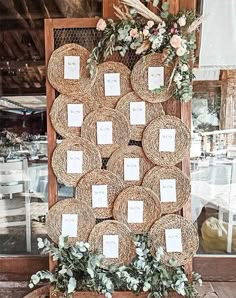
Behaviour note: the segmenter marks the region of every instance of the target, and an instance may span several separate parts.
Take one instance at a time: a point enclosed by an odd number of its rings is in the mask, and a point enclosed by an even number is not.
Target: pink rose
[[[179,48],[181,45],[182,40],[180,36],[176,35],[173,35],[171,39],[170,38],[170,43],[173,48]]]
[[[99,31],[104,31],[107,26],[106,21],[103,19],[99,19],[98,23],[97,24],[96,29]]]
[[[135,29],[131,29],[130,32],[130,36],[134,38],[138,36],[138,32],[137,28],[133,28]]]

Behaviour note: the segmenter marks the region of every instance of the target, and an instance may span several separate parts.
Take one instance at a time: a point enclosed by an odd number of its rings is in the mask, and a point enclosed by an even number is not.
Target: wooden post
[[[115,19],[115,13],[114,15],[113,5],[117,5],[119,4],[119,0],[103,0],[103,18],[110,18]]]

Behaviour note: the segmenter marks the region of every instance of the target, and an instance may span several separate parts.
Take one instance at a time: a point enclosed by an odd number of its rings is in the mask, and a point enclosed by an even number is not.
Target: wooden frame
[[[0,280],[29,280],[31,274],[39,270],[48,268],[48,256],[0,256]],[[215,281],[236,281],[235,264],[236,258],[229,256],[225,256],[197,255],[193,261],[193,266],[194,270],[202,274],[204,280]],[[53,30],[61,28],[94,28],[97,22],[97,18],[85,18],[81,19],[45,19],[45,38],[46,60],[46,66],[50,56],[54,49],[54,41]],[[51,157],[56,144],[56,134],[51,124],[49,117],[49,111],[55,97],[55,91],[48,82],[46,82],[47,94],[48,147],[48,157],[49,163],[48,172],[50,184],[49,191],[49,206],[52,206],[56,202],[57,192],[57,181],[50,164]],[[180,104],[180,102],[175,101],[171,102],[169,101],[163,104],[163,105],[168,114],[176,116],[180,118],[190,127],[191,123],[191,103]],[[195,9],[196,5],[196,0],[170,0],[170,11],[175,13],[183,9]],[[113,12],[112,5],[117,3],[118,0],[103,0],[103,16],[106,18],[113,17]],[[190,176],[190,157],[188,154],[180,165],[184,173],[188,176]],[[183,209],[182,214],[187,218],[191,219],[191,204],[190,201]]]

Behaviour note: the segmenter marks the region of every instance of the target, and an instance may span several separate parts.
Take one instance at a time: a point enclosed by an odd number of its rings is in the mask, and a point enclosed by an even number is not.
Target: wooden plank
[[[51,164],[52,155],[54,150],[56,146],[56,134],[51,123],[50,116],[49,112],[50,114],[51,107],[55,98],[55,91],[47,79],[46,81],[47,103],[47,129],[48,151],[48,179],[49,183],[48,192],[48,196],[49,208],[56,202],[57,198],[57,180],[55,175],[54,174]],[[54,45],[53,24],[53,20],[51,19],[45,19],[45,53],[46,65],[48,65],[49,59],[54,49]]]
[[[96,25],[99,19],[100,18],[97,17],[93,18],[79,18],[61,19],[54,19],[50,20],[54,29],[71,28],[92,28],[96,27]],[[46,21],[45,19],[45,23],[46,25]],[[45,29],[46,30],[46,26]],[[46,33],[46,31],[44,32]],[[45,41],[46,43],[46,40]],[[47,50],[47,47],[46,48]]]
[[[232,256],[212,255],[206,255],[202,256],[195,256],[193,260],[193,267],[194,271],[199,273],[201,274],[204,281],[236,281],[236,272],[235,267],[236,257]]]
[[[47,270],[48,268],[48,256],[19,256],[16,255],[12,256],[1,256],[0,259],[0,280],[7,280],[16,281],[25,280],[29,280],[31,275],[40,270]]]
[[[113,6],[113,5],[117,5],[118,7],[119,1],[120,0],[103,0],[103,18],[112,18],[112,19],[116,18],[114,13]]]
[[[182,10],[195,10],[196,6],[197,0],[179,0],[179,9]]]

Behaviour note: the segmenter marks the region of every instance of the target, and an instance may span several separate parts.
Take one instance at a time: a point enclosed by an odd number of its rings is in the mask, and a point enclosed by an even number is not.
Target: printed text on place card
[[[124,158],[124,180],[127,181],[136,181],[140,180],[140,159],[138,158]]]
[[[76,174],[81,174],[83,171],[83,152],[81,151],[67,151],[67,173]]]
[[[143,210],[144,212],[143,205],[143,201],[128,201],[128,223],[143,223]]]
[[[103,254],[105,257],[106,258],[118,258],[119,256],[119,236],[117,235],[103,235]]]
[[[120,96],[121,94],[120,76],[120,73],[106,73],[105,75],[104,73],[104,78],[105,92],[105,96]]]
[[[133,125],[145,125],[146,123],[146,117],[145,106],[145,102],[130,102],[130,124]]]
[[[80,57],[78,56],[65,56],[64,59],[64,79],[70,79],[75,80],[80,78]]]
[[[176,202],[176,180],[174,179],[161,179],[160,182],[160,198],[161,202]]]
[[[182,236],[181,229],[167,229],[165,230],[166,246],[166,251],[170,253],[173,252],[181,252],[183,251],[182,242]]]
[[[97,144],[112,144],[113,142],[112,136],[113,132],[112,127],[112,122],[110,121],[103,121],[101,122],[97,122]]]
[[[83,122],[83,104],[69,104],[67,105],[68,121],[68,126],[71,127],[81,127]]]
[[[62,214],[62,236],[67,237],[65,236],[73,237],[77,237],[78,219],[78,214]]]
[[[158,89],[162,86],[164,86],[164,67],[149,67],[148,70],[148,87],[150,91],[157,89]]]
[[[107,185],[92,185],[92,208],[104,208],[108,207],[107,190]]]
[[[175,142],[176,130],[174,129],[160,129],[159,132],[159,151],[166,152],[174,152],[175,150]]]

